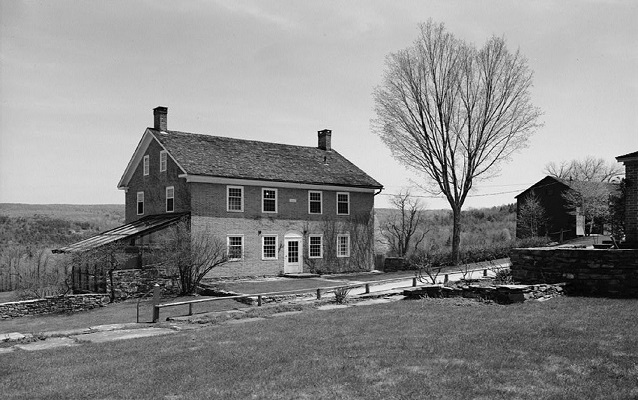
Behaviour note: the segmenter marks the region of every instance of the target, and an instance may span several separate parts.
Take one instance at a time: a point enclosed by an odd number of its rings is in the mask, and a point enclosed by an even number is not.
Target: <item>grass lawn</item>
[[[37,333],[47,331],[55,331],[86,328],[97,325],[124,323],[136,323],[137,309],[137,300],[129,300],[86,311],[69,314],[53,314],[16,318],[0,322],[0,333],[16,332],[27,333]],[[194,308],[194,313],[199,313],[246,308],[247,306],[233,300],[221,300],[196,304]],[[160,315],[163,321],[170,316],[179,316],[188,314],[188,306],[162,308]],[[152,304],[150,300],[145,300],[140,303],[140,322],[151,322],[152,310]],[[162,303],[182,301],[203,298],[201,297],[179,297],[168,299],[162,299]]]
[[[251,398],[276,399],[638,399],[638,329],[636,325],[637,300],[618,300],[583,298],[557,298],[547,302],[500,306],[454,300],[431,300],[405,301],[328,311],[306,310],[301,314],[234,325],[218,325],[171,335],[35,352],[14,352],[0,355],[0,391],[4,398],[101,398],[242,399]]]

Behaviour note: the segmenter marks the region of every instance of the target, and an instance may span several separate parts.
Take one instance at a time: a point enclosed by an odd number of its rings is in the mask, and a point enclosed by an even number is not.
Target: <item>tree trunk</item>
[[[453,223],[452,246],[452,259],[455,265],[460,265],[460,252],[461,230],[461,208],[452,207],[453,217]]]

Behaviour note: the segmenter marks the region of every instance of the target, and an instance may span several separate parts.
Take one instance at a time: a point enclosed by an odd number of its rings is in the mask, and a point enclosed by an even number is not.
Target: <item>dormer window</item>
[[[165,151],[160,151],[160,172],[165,172],[167,169],[167,152]]]
[[[149,155],[145,155],[143,159],[143,174],[144,176],[148,176],[149,174],[149,167],[150,163],[149,159]]]

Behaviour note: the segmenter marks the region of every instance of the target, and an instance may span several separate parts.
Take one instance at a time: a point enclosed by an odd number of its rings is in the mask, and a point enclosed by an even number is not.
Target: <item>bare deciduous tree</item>
[[[424,239],[428,231],[424,228],[423,209],[419,199],[412,197],[409,191],[404,191],[392,197],[391,202],[397,212],[391,214],[384,220],[380,222],[380,230],[385,242],[389,247],[390,253],[399,257],[405,257],[410,252],[414,252]]]
[[[195,292],[199,284],[206,274],[214,268],[228,262],[228,254],[227,245],[225,241],[206,229],[193,230],[188,222],[183,221],[166,230],[162,239],[159,251],[164,262],[168,265],[174,267],[179,277],[181,294],[191,294]]]
[[[517,217],[517,226],[522,238],[541,236],[541,232],[546,233],[548,218],[547,214],[544,208],[540,203],[540,201],[533,191],[525,197],[522,202]]]
[[[546,165],[544,171],[545,174],[561,179],[569,179],[577,181],[606,182],[610,182],[616,179],[624,173],[622,166],[615,162],[608,162],[602,158],[596,158],[592,156],[588,156],[581,160],[562,161],[558,164],[551,162]]]
[[[575,214],[583,215],[585,219],[585,224],[588,229],[588,234],[592,233],[593,227],[597,224],[601,224],[609,222],[611,214],[611,206],[610,208],[611,197],[613,192],[609,186],[614,185],[599,182],[581,181],[574,181],[569,184],[572,189],[564,192],[563,197],[566,202],[566,207]]]
[[[409,167],[425,175],[432,184],[431,190],[445,196],[453,211],[453,227],[452,248],[453,256],[458,263],[461,234],[461,209],[476,180],[487,178],[496,174],[500,163],[526,144],[528,138],[539,125],[540,110],[532,105],[530,97],[532,74],[524,57],[517,51],[513,53],[507,50],[504,38],[491,37],[480,50],[456,38],[441,25],[430,21],[420,26],[420,35],[411,47],[389,55],[386,61],[386,71],[383,84],[374,90],[376,118],[372,127],[393,153],[394,157]]]

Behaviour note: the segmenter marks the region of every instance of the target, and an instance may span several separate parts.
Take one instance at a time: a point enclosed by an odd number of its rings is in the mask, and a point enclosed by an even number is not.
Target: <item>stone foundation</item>
[[[26,316],[38,315],[54,313],[68,313],[89,310],[94,308],[101,307],[108,303],[110,299],[107,294],[84,294],[82,295],[72,295],[47,297],[43,299],[39,299],[4,303],[0,303],[0,319],[8,319]]]
[[[601,249],[551,248],[534,248],[532,249],[513,249],[511,256],[511,270],[513,280],[522,283],[545,283],[566,282],[565,288],[568,294],[575,295],[638,298],[638,250],[620,249],[605,250]]]

